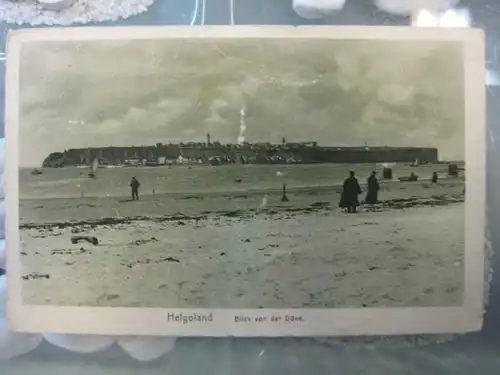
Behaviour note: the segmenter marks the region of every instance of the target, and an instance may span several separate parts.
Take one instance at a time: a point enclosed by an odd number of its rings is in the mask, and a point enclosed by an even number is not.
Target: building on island
[[[212,140],[210,134],[206,133],[206,142],[193,142],[173,144],[158,143],[150,146],[112,146],[97,148],[68,149],[62,152],[54,152],[47,156],[43,162],[43,167],[58,167],[76,165],[90,165],[93,159],[98,157],[100,164],[132,166],[146,165],[153,166],[169,164],[196,164],[219,165],[239,163],[244,164],[302,164],[325,163],[410,163],[418,159],[421,164],[438,162],[438,152],[437,148],[419,147],[362,146],[352,147],[320,146],[316,141],[304,142],[289,142],[283,137],[281,144],[273,144],[269,142],[233,144],[223,144]]]

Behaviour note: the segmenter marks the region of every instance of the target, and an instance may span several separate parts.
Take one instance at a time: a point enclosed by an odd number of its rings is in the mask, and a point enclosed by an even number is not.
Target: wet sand
[[[145,188],[140,187],[140,201],[131,201],[131,196],[87,197],[64,198],[20,199],[20,224],[92,220],[108,217],[117,217],[128,218],[140,216],[144,217],[181,214],[198,216],[203,214],[238,210],[243,211],[256,211],[263,207],[270,209],[286,207],[291,208],[304,208],[317,202],[329,202],[331,206],[337,206],[342,189],[339,185],[326,186],[287,186],[287,196],[290,202],[281,202],[282,192],[282,185],[278,183],[274,189],[261,189],[237,191],[172,193],[173,194],[153,194]],[[418,199],[430,199],[435,196],[463,195],[464,179],[442,179],[438,184],[433,184],[429,181],[408,182],[384,181],[380,182],[379,200],[383,201],[412,200],[418,203]],[[359,197],[361,202],[364,198],[366,190],[365,185],[360,182],[363,192]]]
[[[148,195],[138,202],[128,202],[126,197],[21,200],[21,236],[24,302],[31,304],[102,306],[238,308],[293,308],[438,306],[461,305],[463,286],[464,227],[463,180],[455,179],[433,184],[423,182],[382,184],[381,203],[373,206],[361,206],[359,214],[347,215],[337,208],[340,189],[312,188],[288,189],[289,202],[280,202],[280,190],[268,191],[265,198],[261,192],[177,195],[175,199],[168,195]],[[100,242],[97,247],[87,243],[71,244],[70,237],[77,234],[96,236]]]

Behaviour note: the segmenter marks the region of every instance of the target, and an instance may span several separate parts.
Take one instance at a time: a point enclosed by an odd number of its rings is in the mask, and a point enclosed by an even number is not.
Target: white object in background
[[[486,72],[485,78],[486,84],[486,86],[500,86],[500,77],[498,73],[487,69]],[[0,250],[1,252],[1,248]]]
[[[0,319],[0,360],[8,359],[29,353],[37,348],[43,340],[42,334],[21,333],[9,331],[6,326],[6,321],[4,317],[3,319]]]
[[[410,15],[416,12],[421,9],[428,9],[434,12],[442,12],[448,9],[454,8],[461,0],[374,0],[377,7],[381,10],[389,13],[401,15]]]
[[[22,333],[9,331],[7,327],[7,321],[4,306],[5,300],[6,280],[6,276],[0,276],[0,360],[13,358],[14,357],[28,353],[35,349],[39,346],[43,339],[42,334]]]
[[[470,27],[471,21],[469,10],[461,7],[461,9],[455,9],[449,10],[443,13],[432,12],[425,9],[416,12],[412,19],[412,25],[419,27],[443,27],[458,28],[463,27],[465,28]]]
[[[426,9],[422,9],[413,15],[412,20],[412,24],[413,26],[422,27],[439,27],[439,15],[434,14]]]
[[[471,18],[469,10],[466,8],[460,8],[456,9],[451,9],[446,11],[440,16],[439,25],[441,27],[462,27],[466,28],[471,26]]]
[[[301,17],[307,19],[319,19],[336,12],[341,10],[345,4],[345,0],[293,0],[293,8],[296,13]]]
[[[112,336],[88,335],[64,334],[43,334],[45,340],[55,346],[63,348],[73,352],[84,353],[92,353],[104,350],[110,347],[114,343],[116,339]]]
[[[62,10],[68,8],[74,4],[74,3],[79,0],[37,0],[37,1],[43,9],[54,11],[57,11]]]
[[[135,359],[141,361],[150,361],[158,358],[172,350],[175,345],[176,339],[175,337],[159,337],[137,336],[127,336],[118,339],[118,343],[122,349]]]

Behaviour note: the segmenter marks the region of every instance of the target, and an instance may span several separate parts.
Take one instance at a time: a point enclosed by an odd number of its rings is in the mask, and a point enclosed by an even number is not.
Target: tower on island
[[[210,133],[207,133],[206,135],[207,145],[210,145],[211,144],[211,140]]]

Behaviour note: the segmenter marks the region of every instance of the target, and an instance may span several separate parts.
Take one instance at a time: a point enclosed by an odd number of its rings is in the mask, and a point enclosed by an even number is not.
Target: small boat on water
[[[31,175],[42,175],[43,173],[43,172],[37,169],[33,169],[35,170],[31,171]]]
[[[421,165],[420,162],[419,158],[416,158],[412,164],[410,164],[410,167],[416,167]]]
[[[147,160],[145,164],[145,166],[152,167],[158,167],[162,164],[159,164],[157,160]]]
[[[411,182],[418,181],[418,176],[413,173],[411,173],[410,176],[402,177],[398,177],[399,181],[404,182]]]

